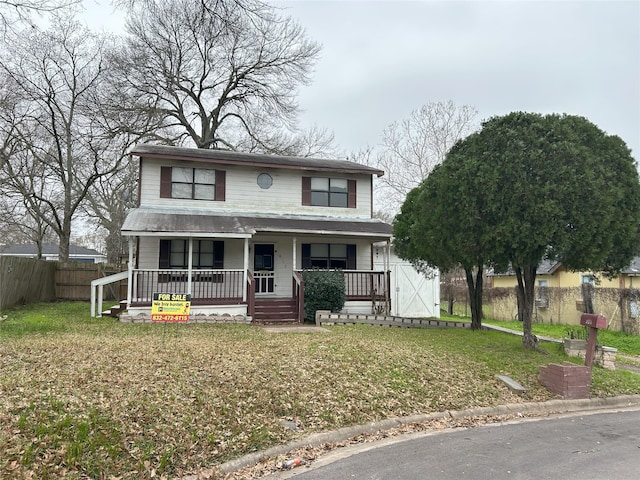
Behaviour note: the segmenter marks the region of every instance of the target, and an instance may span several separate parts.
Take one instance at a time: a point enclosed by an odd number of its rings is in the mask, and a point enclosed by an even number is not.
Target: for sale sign
[[[153,322],[188,322],[190,312],[191,294],[167,293],[153,293],[151,320]]]

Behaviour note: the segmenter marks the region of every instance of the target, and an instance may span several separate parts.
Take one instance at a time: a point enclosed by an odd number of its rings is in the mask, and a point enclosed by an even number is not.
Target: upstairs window
[[[321,269],[356,269],[356,244],[336,244],[314,243],[312,244],[302,244],[302,265],[304,269],[318,268]]]
[[[356,181],[342,178],[314,177],[302,177],[302,205],[349,208],[356,208]]]
[[[224,171],[203,168],[183,167],[161,167],[161,175],[160,198],[166,198],[225,201],[225,184],[226,176]]]

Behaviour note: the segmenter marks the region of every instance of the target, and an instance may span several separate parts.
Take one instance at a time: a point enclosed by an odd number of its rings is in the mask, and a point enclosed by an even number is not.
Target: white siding
[[[159,238],[155,237],[140,237],[139,241],[138,256],[138,268],[145,269],[155,269],[159,268]]]
[[[141,206],[163,206],[175,208],[191,208],[239,214],[271,213],[312,215],[357,218],[371,218],[371,175],[331,175],[326,172],[245,167],[225,165],[211,165],[211,167],[226,171],[226,201],[184,200],[180,199],[160,198],[160,167],[179,164],[153,159],[144,159],[141,174],[141,189],[140,202]],[[302,176],[328,176],[356,180],[357,208],[338,208],[302,206]],[[269,173],[273,179],[273,185],[268,189],[262,189],[257,184],[257,176],[261,173]],[[195,162],[179,162],[180,166],[202,167],[203,164]]]
[[[302,244],[311,243],[323,243],[356,244],[356,268],[360,270],[371,270],[371,245],[369,241],[347,237],[312,236],[297,236],[296,269],[301,269],[302,263]],[[289,296],[291,288],[291,281],[288,277],[292,276],[293,250],[292,252],[293,238],[284,236],[266,236],[258,235],[251,240],[250,246],[257,243],[274,244],[275,248],[274,270],[277,278],[285,278],[279,276],[281,272],[287,275],[285,290],[281,292]],[[159,269],[159,237],[140,237],[138,268],[145,269]],[[242,269],[244,260],[244,240],[224,239],[224,269]],[[253,270],[253,248],[250,249],[249,268]]]

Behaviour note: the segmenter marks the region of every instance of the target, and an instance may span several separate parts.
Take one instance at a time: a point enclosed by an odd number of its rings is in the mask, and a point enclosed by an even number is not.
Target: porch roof
[[[122,234],[129,236],[164,236],[249,238],[258,233],[313,234],[327,234],[364,237],[377,241],[391,239],[393,226],[375,219],[359,219],[285,215],[259,216],[214,214],[206,211],[181,211],[148,207],[142,207],[130,211],[122,227]]]

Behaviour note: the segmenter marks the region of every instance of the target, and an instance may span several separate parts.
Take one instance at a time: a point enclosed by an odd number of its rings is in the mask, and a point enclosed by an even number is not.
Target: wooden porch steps
[[[118,305],[113,306],[106,310],[101,313],[101,316],[106,317],[117,317],[122,311],[126,310],[127,306],[127,301],[125,300],[121,300]]]
[[[256,298],[255,305],[255,310],[253,320],[254,323],[266,324],[283,323],[299,323],[297,305],[294,299],[290,298],[266,299]]]

